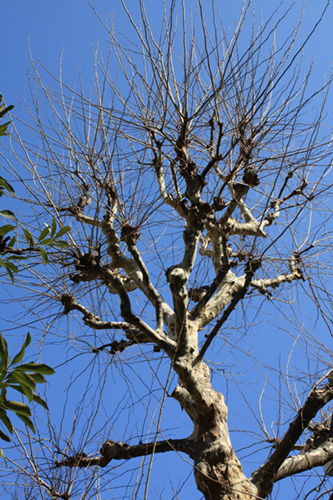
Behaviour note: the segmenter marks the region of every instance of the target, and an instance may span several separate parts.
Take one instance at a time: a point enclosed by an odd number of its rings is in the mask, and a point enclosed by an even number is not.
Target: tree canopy
[[[282,4],[268,19],[251,18],[252,1],[245,2],[234,27],[228,31],[218,7],[197,1],[192,12],[184,2],[165,2],[163,20],[158,27],[150,21],[148,5],[142,0],[135,16],[122,0],[129,30],[122,36],[112,23],[102,22],[109,41],[109,54],[95,53],[94,92],[86,90],[81,78],[81,88],[70,89],[62,79],[53,75],[53,88],[43,82],[43,66],[34,62],[28,125],[22,129],[15,124],[11,156],[6,156],[6,168],[24,184],[30,198],[29,232],[40,231],[36,249],[15,279],[39,326],[42,350],[57,359],[59,382],[49,393],[50,416],[35,423],[36,437],[24,432],[8,460],[11,473],[20,475],[24,494],[55,498],[188,498],[241,500],[277,498],[279,481],[294,481],[295,498],[319,499],[330,487],[323,469],[333,458],[331,359],[331,252],[332,132],[325,123],[330,77],[315,91],[310,86],[312,66],[304,71],[302,57],[326,12],[328,1],[307,37],[299,39],[301,20],[286,38],[279,36],[292,13]],[[40,248],[45,239],[50,246],[46,260]],[[56,244],[52,239],[66,235],[66,243]],[[171,480],[161,480],[161,469]]]

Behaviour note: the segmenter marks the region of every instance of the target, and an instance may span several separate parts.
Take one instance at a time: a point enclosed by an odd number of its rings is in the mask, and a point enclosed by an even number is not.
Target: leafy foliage
[[[35,432],[31,417],[31,410],[27,404],[17,401],[7,399],[7,389],[13,389],[28,398],[29,404],[33,401],[48,410],[46,402],[36,393],[36,384],[46,382],[44,375],[52,375],[55,370],[44,364],[27,363],[21,364],[26,349],[31,342],[31,337],[28,333],[20,351],[15,355],[12,361],[9,356],[7,343],[0,332],[0,421],[11,435],[13,431],[13,425],[7,413],[9,411],[13,412],[31,431]],[[56,246],[60,248],[67,248],[68,243],[59,239],[69,231],[69,227],[62,228],[57,231],[56,222],[53,218],[51,229],[47,226],[38,237],[37,247],[33,237],[27,229],[21,226],[28,248],[13,248],[17,240],[16,236],[5,236],[19,226],[15,215],[11,210],[0,210],[0,217],[12,220],[15,224],[5,224],[0,227],[0,254],[6,255],[0,259],[0,267],[4,268],[13,282],[14,274],[18,272],[18,267],[13,261],[27,258],[24,254],[28,251],[35,250],[39,251],[45,264],[47,263],[47,253],[41,246]],[[15,197],[15,190],[7,180],[0,176],[0,197],[7,194]],[[0,107],[0,119],[15,106],[5,106],[3,103]],[[8,121],[0,126],[0,136],[7,135],[6,131],[10,122]],[[5,441],[10,442],[9,436],[0,429],[0,438]],[[0,448],[0,456],[4,458],[4,453]],[[0,94],[0,103],[3,98]]]
[[[4,257],[0,258],[0,267],[4,267],[12,282],[14,282],[14,275],[19,271],[15,261],[28,258],[24,254],[33,251],[39,252],[45,265],[48,261],[47,252],[44,247],[68,248],[68,242],[61,240],[62,236],[69,232],[71,228],[69,226],[63,227],[57,230],[57,225],[55,219],[52,220],[51,227],[47,225],[36,238],[24,227],[18,222],[16,216],[10,209],[0,210],[0,216],[14,221],[16,225],[12,224],[6,224],[0,227],[0,255],[7,255]],[[24,239],[29,246],[26,248],[19,247],[13,248],[17,241],[17,236],[6,235],[15,230],[18,226],[23,230]],[[7,180],[0,176],[0,197],[7,194],[15,197],[15,190]],[[6,107],[3,103],[0,107],[0,119],[14,107],[11,105]],[[8,135],[6,132],[10,121],[8,121],[0,126],[0,136]],[[2,99],[0,94],[0,104]]]
[[[4,117],[4,115],[14,108],[13,104],[6,107],[4,103],[2,105],[1,103],[2,99],[2,95],[0,93],[0,119]],[[0,125],[0,136],[8,135],[6,133],[8,126],[10,123],[10,121]]]
[[[42,383],[46,382],[44,375],[51,375],[55,373],[53,369],[45,364],[31,362],[20,364],[25,354],[26,349],[31,342],[31,335],[28,333],[22,347],[12,360],[9,357],[7,342],[0,332],[0,419],[3,425],[11,435],[13,432],[13,425],[7,413],[9,411],[13,412],[32,432],[36,432],[31,419],[31,411],[28,405],[18,401],[9,400],[7,397],[7,390],[12,389],[20,393],[28,399],[29,403],[34,402],[40,405],[48,411],[47,403],[36,393],[36,384]],[[9,442],[11,438],[0,429],[0,438],[5,441]],[[4,455],[0,450],[0,455]]]

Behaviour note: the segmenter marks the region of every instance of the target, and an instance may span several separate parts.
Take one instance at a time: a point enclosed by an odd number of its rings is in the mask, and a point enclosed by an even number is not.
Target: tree
[[[61,361],[73,367],[66,399],[73,424],[70,431],[66,414],[60,428],[52,418],[45,427],[39,422],[38,444],[27,434],[32,455],[25,454],[26,488],[36,488],[53,498],[152,498],[150,487],[154,461],[165,451],[189,463],[198,489],[205,499],[262,499],[274,494],[274,485],[283,479],[300,475],[303,489],[305,473],[329,463],[333,457],[330,366],[331,299],[327,289],[330,273],[330,213],[327,201],[331,188],[332,139],[323,122],[331,79],[315,92],[309,91],[310,70],[303,75],[301,56],[314,31],[301,43],[297,40],[301,24],[278,46],[274,40],[290,12],[280,10],[248,35],[250,2],[245,4],[234,32],[227,34],[215,5],[209,13],[199,0],[191,17],[184,3],[165,5],[163,27],[157,35],[140,0],[140,19],[136,22],[122,0],[132,31],[130,41],[105,23],[111,49],[106,60],[96,51],[94,99],[82,89],[71,91],[60,79],[58,92],[43,84],[39,66],[34,66],[36,83],[43,95],[32,92],[31,131],[39,137],[34,146],[18,134],[12,152],[31,175],[31,182],[25,181],[40,222],[51,215],[61,227],[72,226],[69,248],[55,248],[49,255],[50,267],[27,266],[22,281],[38,298],[46,339],[67,344],[68,356]],[[287,343],[286,324],[293,342],[284,368],[274,357],[275,352],[262,351],[261,344]],[[259,340],[253,338],[258,320],[278,315],[279,329],[266,326],[258,331]],[[246,472],[252,464],[232,444],[229,430],[238,428],[232,441],[255,456],[254,472]],[[321,471],[319,494],[311,481],[306,498],[319,498],[327,487]],[[316,323],[301,316],[300,301],[311,315],[316,309]],[[249,422],[244,430],[234,408],[238,404]],[[212,382],[212,372],[225,376],[224,381]],[[181,487],[174,486],[173,498],[181,498]],[[328,331],[314,334],[311,330],[316,324]],[[156,486],[156,498],[166,497]],[[142,400],[146,413],[136,410]],[[324,17],[328,3],[314,29]],[[79,380],[80,396],[75,382]]]

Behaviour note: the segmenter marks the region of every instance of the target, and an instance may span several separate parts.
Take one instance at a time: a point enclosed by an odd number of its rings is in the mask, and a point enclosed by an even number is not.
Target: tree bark
[[[223,395],[212,388],[209,367],[202,361],[197,362],[192,354],[192,359],[179,358],[175,363],[175,369],[179,376],[179,385],[175,390],[173,395],[188,413],[194,423],[194,430],[192,436],[194,440],[194,475],[198,489],[202,492],[206,500],[248,500],[257,498],[257,488],[245,475],[241,465],[232,447],[227,423],[228,411]]]

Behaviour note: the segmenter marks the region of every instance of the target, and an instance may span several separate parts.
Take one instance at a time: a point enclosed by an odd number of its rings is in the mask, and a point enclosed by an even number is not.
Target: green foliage
[[[47,403],[36,393],[36,384],[46,383],[44,375],[52,375],[55,371],[46,364],[26,363],[20,364],[24,357],[26,349],[31,341],[31,337],[28,333],[22,347],[14,357],[12,361],[9,356],[7,343],[0,332],[0,422],[9,434],[13,434],[13,426],[7,412],[13,412],[32,432],[36,432],[31,419],[31,409],[26,403],[7,399],[7,389],[12,389],[27,398],[29,403],[35,402],[48,411]],[[58,229],[54,218],[50,227],[46,226],[37,238],[37,243],[29,231],[20,224],[12,210],[0,210],[0,218],[14,220],[15,224],[5,224],[0,227],[0,267],[4,268],[11,279],[14,283],[14,276],[18,271],[17,265],[13,261],[29,258],[26,254],[34,250],[39,252],[45,264],[49,261],[44,247],[68,248],[68,243],[60,238],[70,230],[69,226]],[[0,176],[0,198],[5,195],[15,196],[15,190],[6,179]],[[14,248],[18,238],[7,234],[21,227],[28,248]],[[14,107],[1,104],[2,98],[0,94],[0,119]],[[5,136],[10,121],[0,125],[0,136]],[[9,443],[10,437],[0,429],[0,439]],[[5,458],[4,451],[0,448],[0,457]]]
[[[0,227],[0,255],[2,255],[0,259],[0,267],[4,267],[12,282],[14,282],[14,274],[18,272],[18,267],[13,261],[25,260],[32,251],[38,252],[42,257],[44,264],[48,264],[48,255],[46,249],[42,247],[62,248],[64,249],[69,247],[69,243],[60,238],[71,230],[70,226],[63,227],[57,230],[57,225],[54,218],[50,227],[48,224],[40,233],[37,237],[33,236],[28,230],[18,223],[17,226],[10,224],[6,224]],[[24,238],[28,246],[27,248],[18,247],[14,248],[17,238],[16,236],[12,236],[3,237],[17,228],[21,228],[23,233]],[[15,215],[8,210],[0,211],[0,216],[15,219]]]
[[[11,410],[33,433],[35,430],[31,418],[31,411],[28,405],[20,402],[7,399],[7,389],[12,389],[27,397],[30,404],[33,401],[47,410],[48,408],[46,403],[36,392],[36,384],[46,382],[44,375],[51,375],[56,372],[46,364],[39,364],[31,362],[20,364],[31,341],[31,335],[28,333],[22,347],[12,360],[9,356],[7,343],[0,332],[0,421],[7,430],[9,434],[13,434],[13,426],[7,412]],[[0,430],[0,438],[6,442],[10,442],[10,437]],[[4,456],[2,450],[0,450],[0,456]]]
[[[2,96],[0,93],[0,119],[7,113],[12,109],[15,107],[12,105],[6,107],[5,104],[1,104],[2,100]],[[8,126],[10,123],[10,121],[0,125],[0,136],[8,135],[6,133]]]
[[[11,185],[7,182],[4,178],[0,177],[0,198],[4,193],[4,191],[8,191],[11,194],[15,194],[15,192]]]
[[[45,265],[48,261],[48,254],[44,247],[63,248],[68,248],[68,243],[60,238],[72,229],[68,226],[58,229],[55,219],[52,220],[51,227],[47,225],[41,232],[39,236],[35,237],[24,227],[17,220],[16,216],[11,210],[0,210],[0,217],[14,221],[17,225],[7,224],[0,226],[0,268],[4,267],[12,282],[14,282],[14,276],[19,270],[17,266],[13,261],[16,261],[28,258],[27,255],[32,251],[39,252]],[[15,197],[15,190],[6,179],[0,176],[0,197],[7,194]],[[5,236],[9,233],[18,228],[22,229],[23,236],[29,248],[13,247],[17,242],[17,236]],[[6,107],[5,104],[1,104],[2,98],[0,94],[0,119],[14,107],[11,105]],[[10,122],[7,122],[0,126],[0,136],[7,135],[6,131]]]

